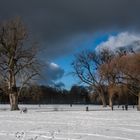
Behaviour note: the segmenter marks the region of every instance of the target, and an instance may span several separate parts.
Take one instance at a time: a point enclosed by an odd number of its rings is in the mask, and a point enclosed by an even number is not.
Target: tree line
[[[76,104],[88,104],[101,105],[102,103],[100,98],[97,92],[96,91],[92,92],[89,91],[91,90],[87,87],[77,85],[73,85],[70,90],[62,89],[50,86],[47,86],[34,84],[27,87],[23,87],[21,92],[20,93],[19,97],[18,95],[18,100],[19,104],[39,104],[37,105],[46,104],[71,104],[69,105]],[[0,91],[0,103],[3,104],[9,104],[9,96],[6,91],[6,94],[1,88]],[[128,104],[131,105],[136,105],[137,103],[136,96],[132,95],[129,95],[128,98]],[[116,105],[123,105],[125,104],[123,96],[120,98],[117,97],[117,95],[114,99]],[[105,93],[105,98],[107,102],[108,97],[109,98],[107,93]],[[17,87],[18,91],[20,88],[21,87]],[[107,103],[108,105],[108,102]]]
[[[89,99],[88,92],[85,87],[81,86],[74,85],[70,90],[62,89],[54,87],[48,86],[44,86],[42,85],[40,86],[36,84],[37,85],[31,85],[27,87],[23,87],[21,92],[19,96],[18,95],[18,100],[20,104],[85,104],[89,103]],[[1,88],[0,97],[0,103],[9,103],[9,98],[7,93],[4,93]],[[20,87],[16,88],[19,90]]]

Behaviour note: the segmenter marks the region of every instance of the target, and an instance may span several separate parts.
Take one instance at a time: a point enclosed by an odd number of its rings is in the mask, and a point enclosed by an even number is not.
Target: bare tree
[[[109,103],[112,108],[113,104],[113,96],[117,94],[118,96],[122,96],[122,94],[124,94],[126,98],[126,103],[127,105],[128,97],[128,93],[131,94],[138,96],[140,94],[134,93],[137,92],[139,88],[140,78],[140,57],[139,53],[129,52],[124,51],[116,54],[112,60],[107,63],[103,64],[100,68],[100,73],[107,82],[108,86],[109,99]]]
[[[39,74],[39,63],[36,56],[37,54],[37,50],[35,46],[36,45],[29,45],[28,35],[27,30],[20,18],[17,18],[4,22],[0,24],[0,71],[1,81],[4,81],[7,85],[10,102],[11,108],[11,110],[17,110],[19,109],[18,104],[18,94],[17,85],[21,87],[22,87],[26,84],[34,77]]]
[[[130,85],[132,85],[130,90],[130,94],[131,93],[137,96],[138,96],[138,110],[140,110],[140,53],[135,53],[127,55],[124,58],[123,56],[120,64],[120,70],[123,74],[123,78],[128,81],[126,82]]]
[[[118,92],[119,87],[117,86],[117,82],[119,74],[121,74],[118,72],[120,72],[117,67],[118,63],[118,59],[115,56],[115,54],[113,57],[100,66],[100,75],[105,81],[108,88],[109,104],[109,105],[113,110],[113,98],[114,96],[119,94],[119,90]],[[108,54],[110,53],[108,50]]]
[[[104,81],[102,77],[100,75],[99,71],[99,67],[109,59],[107,55],[106,56],[105,51],[100,52],[96,53],[98,52],[86,51],[84,51],[77,55],[76,55],[75,59],[72,64],[74,70],[74,74],[80,79],[80,81],[94,88],[98,92],[99,96],[100,97],[104,107],[106,106],[106,102],[104,94]]]

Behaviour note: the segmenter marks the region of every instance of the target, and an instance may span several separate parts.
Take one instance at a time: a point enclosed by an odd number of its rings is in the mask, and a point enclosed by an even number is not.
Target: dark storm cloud
[[[39,31],[39,34],[43,35],[42,37],[50,39],[61,37],[65,37],[65,35],[72,34],[73,34],[73,32],[90,30],[93,29],[98,29],[109,26],[116,25],[117,25],[121,27],[130,25],[134,25],[137,26],[140,22],[139,16],[140,10],[140,1],[138,0],[82,0],[35,0],[37,1],[31,0],[11,0],[13,1],[5,0],[0,0],[1,4],[0,8],[1,18],[5,18],[13,16],[18,15],[22,16],[34,29]]]
[[[66,87],[64,86],[66,85],[62,82],[59,82],[55,84],[55,87],[60,88]]]
[[[41,79],[39,81],[40,84],[45,84],[54,85],[58,85],[62,86],[62,83],[60,82],[56,83],[56,81],[61,79],[62,78],[64,74],[64,70],[56,64],[52,62],[52,63],[47,62],[44,68],[41,72]]]
[[[48,53],[48,55],[59,54],[64,53],[71,50],[67,49],[65,44],[57,44],[58,40],[60,42],[68,38],[84,33],[93,32],[97,32],[103,30],[114,29],[124,30],[130,29],[135,30],[140,29],[140,15],[139,17],[140,9],[140,0],[0,0],[0,20],[9,18],[15,16],[21,16],[25,22],[26,22],[34,37],[44,44],[45,47],[48,48],[48,51],[53,53]],[[61,48],[54,52],[53,47],[57,47]]]

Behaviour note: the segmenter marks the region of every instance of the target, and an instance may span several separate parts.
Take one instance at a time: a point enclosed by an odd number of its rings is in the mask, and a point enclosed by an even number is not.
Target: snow
[[[0,105],[0,140],[140,140],[140,114],[137,110],[130,107],[128,111],[124,111],[120,108],[115,107],[115,111],[111,111],[110,108],[102,108],[101,106],[89,105],[89,111],[86,111],[86,105],[74,105],[71,107],[68,105],[40,105],[42,106],[36,105],[20,105],[20,108],[27,107],[29,112],[25,113],[21,113],[20,111],[10,111],[9,105]]]

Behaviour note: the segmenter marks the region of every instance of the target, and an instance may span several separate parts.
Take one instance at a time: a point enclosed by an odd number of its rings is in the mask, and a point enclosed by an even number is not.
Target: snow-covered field
[[[5,105],[0,105],[0,140],[140,140],[140,112],[136,111],[137,110],[130,107],[128,111],[124,111],[120,108],[119,110],[116,106],[116,111],[112,111],[108,108],[105,109],[100,106],[89,106],[89,111],[85,111],[87,106],[81,105],[75,105],[71,107],[68,105],[41,105],[40,107],[37,105],[25,105],[28,109],[28,113],[20,113],[20,111],[10,111],[9,106]],[[19,107],[23,108],[23,104]]]

